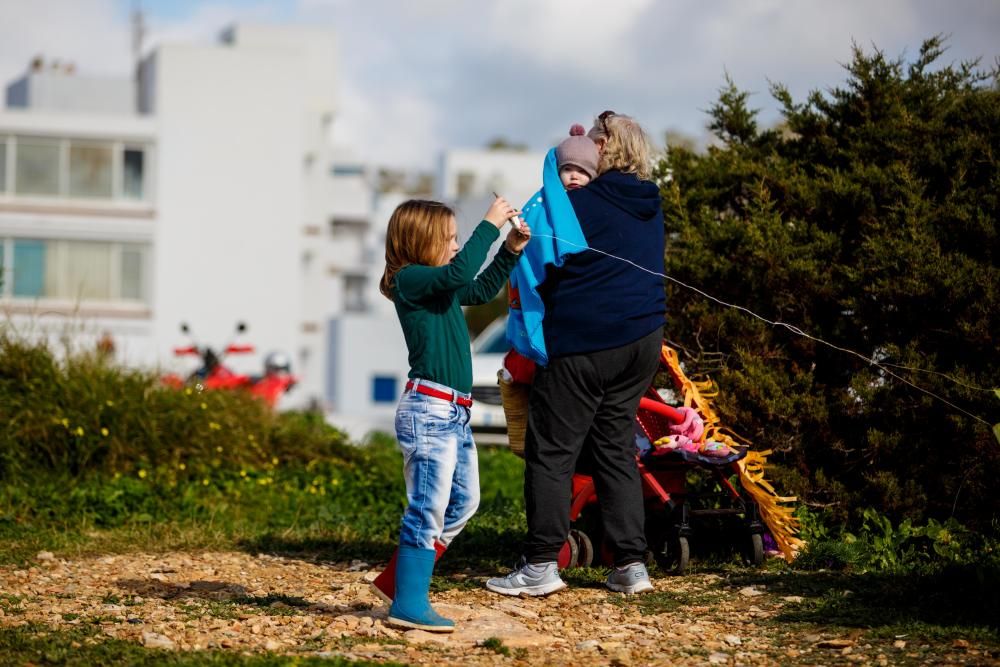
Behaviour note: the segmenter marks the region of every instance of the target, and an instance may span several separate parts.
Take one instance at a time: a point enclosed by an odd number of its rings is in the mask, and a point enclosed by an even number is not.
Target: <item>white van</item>
[[[472,367],[473,377],[472,396],[474,401],[470,422],[477,444],[508,445],[506,424],[496,372],[501,368],[503,359],[510,348],[506,339],[506,316],[501,316],[485,328],[472,342]]]

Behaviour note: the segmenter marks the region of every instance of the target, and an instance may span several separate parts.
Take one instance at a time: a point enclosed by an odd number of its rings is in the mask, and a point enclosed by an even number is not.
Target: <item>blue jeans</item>
[[[403,516],[399,545],[432,550],[436,541],[448,546],[478,509],[480,498],[477,450],[469,427],[470,413],[468,408],[417,392],[415,388],[402,394],[395,416],[396,436],[403,455],[403,469],[407,492],[408,506]],[[451,388],[425,380],[413,380],[415,385],[422,384],[451,393]],[[469,394],[457,393],[465,398]]]

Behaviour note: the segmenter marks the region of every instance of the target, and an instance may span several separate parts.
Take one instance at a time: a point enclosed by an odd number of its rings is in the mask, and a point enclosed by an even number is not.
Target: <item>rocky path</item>
[[[332,656],[414,664],[651,665],[922,664],[997,664],[989,649],[961,640],[935,647],[900,638],[871,639],[861,631],[782,622],[780,614],[803,600],[758,586],[743,586],[714,574],[656,578],[657,593],[632,600],[590,584],[577,585],[546,599],[503,598],[485,591],[478,577],[458,575],[447,578],[446,590],[432,594],[436,609],[458,622],[459,630],[447,637],[414,630],[404,633],[384,625],[386,609],[367,587],[376,572],[365,563],[323,564],[271,556],[239,553],[128,554],[67,561],[42,552],[28,569],[0,568],[0,627],[35,623],[57,628],[90,624],[101,629],[92,641],[109,636],[168,650],[224,649],[233,651]]]

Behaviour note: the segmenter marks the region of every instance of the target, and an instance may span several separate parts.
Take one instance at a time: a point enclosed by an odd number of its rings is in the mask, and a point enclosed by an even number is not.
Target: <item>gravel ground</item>
[[[334,564],[243,553],[210,553],[126,554],[65,561],[43,551],[27,569],[0,568],[0,626],[40,623],[56,629],[83,624],[100,625],[101,635],[172,650],[212,649],[304,655],[329,655],[417,664],[647,665],[926,664],[1000,664],[993,649],[960,639],[934,646],[898,638],[869,639],[862,630],[782,623],[776,616],[802,602],[801,598],[776,594],[761,587],[730,585],[718,574],[655,578],[656,594],[628,600],[594,585],[571,587],[546,599],[505,598],[485,591],[479,577],[449,575],[445,590],[431,595],[436,608],[459,624],[453,635],[436,635],[414,630],[403,632],[384,625],[386,609],[367,586],[378,570],[366,563]]]

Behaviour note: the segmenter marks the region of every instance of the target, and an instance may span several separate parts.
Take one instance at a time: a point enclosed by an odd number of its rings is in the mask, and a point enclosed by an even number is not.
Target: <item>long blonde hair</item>
[[[388,299],[393,300],[394,279],[397,273],[406,266],[412,264],[435,265],[439,259],[448,240],[451,218],[455,215],[453,210],[441,202],[426,200],[409,200],[400,204],[390,217],[387,228],[385,257],[386,267],[379,285],[380,292]]]
[[[588,136],[598,144],[604,142],[598,165],[598,175],[614,169],[627,173],[635,173],[640,180],[650,180],[652,175],[652,165],[651,161],[652,149],[647,135],[637,121],[630,117],[609,112],[605,112],[596,118]]]

